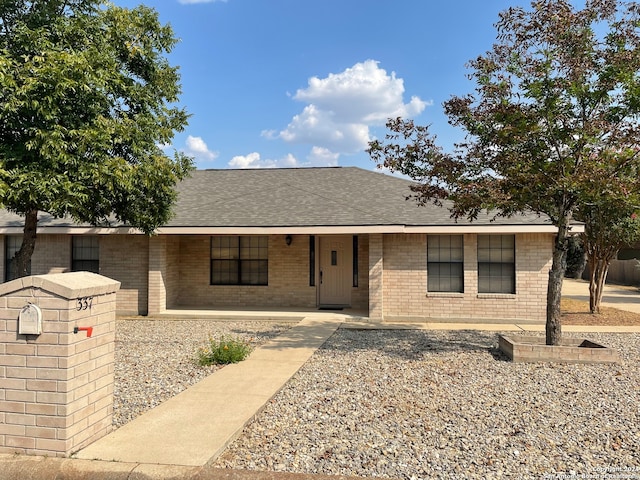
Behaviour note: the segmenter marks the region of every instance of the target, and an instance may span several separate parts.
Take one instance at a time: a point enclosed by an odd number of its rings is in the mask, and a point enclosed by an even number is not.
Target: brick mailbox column
[[[55,456],[67,456],[108,433],[112,428],[113,402],[116,294],[120,286],[119,282],[96,274],[85,272],[68,273],[26,277],[0,285],[0,453],[19,453]],[[23,334],[19,332],[36,330],[37,313],[41,313],[41,333]]]

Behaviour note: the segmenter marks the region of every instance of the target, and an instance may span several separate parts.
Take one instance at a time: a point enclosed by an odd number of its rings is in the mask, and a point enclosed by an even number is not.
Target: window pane
[[[99,273],[99,260],[73,260],[72,271],[84,271],[96,273]]]
[[[478,238],[478,293],[507,293],[511,294],[515,293],[515,235],[480,235]]]
[[[220,236],[222,237],[212,237],[211,246],[211,258],[218,259],[237,259],[239,254],[238,249],[238,237]]]
[[[212,269],[211,278],[211,283],[223,285],[238,284],[239,277],[238,261],[236,260],[212,260],[211,269]]]
[[[241,284],[250,285],[266,285],[268,280],[268,273],[267,268],[268,262],[265,260],[243,260],[241,263]]]
[[[268,237],[256,237],[252,236],[250,237],[240,237],[240,259],[267,259]]]
[[[72,271],[88,271],[96,273],[99,273],[99,236],[74,236],[72,239]]]
[[[428,281],[427,290],[430,292],[463,292],[463,263],[428,263]]]
[[[463,235],[430,235],[427,239],[427,290],[431,292],[463,292]]]
[[[494,264],[488,263],[478,263],[478,293],[505,293],[510,294],[515,293],[515,272],[513,263]]]
[[[211,238],[211,284],[244,285],[267,285],[268,279],[268,236],[217,236]]]

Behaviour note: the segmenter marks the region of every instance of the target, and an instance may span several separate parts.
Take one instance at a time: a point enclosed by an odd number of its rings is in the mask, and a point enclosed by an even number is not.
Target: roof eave
[[[502,234],[525,233],[545,233],[554,234],[558,231],[555,226],[548,224],[482,224],[430,225],[337,225],[333,226],[321,225],[297,226],[206,226],[193,227],[191,226],[159,227],[155,233],[159,235],[268,235],[289,234],[312,235],[351,234],[466,234]],[[110,234],[144,234],[140,230],[128,227],[51,226],[38,228],[37,234],[101,235]],[[9,235],[23,234],[22,227],[5,227],[0,229],[0,234]],[[571,234],[584,233],[584,225],[576,224],[571,227]]]

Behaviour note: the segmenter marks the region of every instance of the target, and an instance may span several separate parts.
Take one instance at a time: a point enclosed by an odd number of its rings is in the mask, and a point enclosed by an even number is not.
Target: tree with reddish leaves
[[[620,192],[638,189],[640,130],[640,10],[638,4],[607,0],[588,0],[583,10],[576,10],[568,0],[536,0],[529,9],[514,7],[502,12],[496,25],[497,39],[492,49],[469,63],[471,80],[476,84],[475,92],[465,96],[454,96],[443,105],[450,122],[467,133],[451,154],[443,151],[428,128],[400,118],[390,119],[387,125],[389,131],[384,140],[370,142],[369,154],[378,164],[416,179],[413,196],[421,203],[452,200],[451,216],[474,219],[485,208],[500,216],[510,216],[525,212],[535,212],[547,215],[558,229],[554,242],[552,267],[549,273],[547,300],[546,344],[558,345],[561,338],[560,298],[566,265],[567,243],[573,221],[592,207],[594,198],[606,199],[610,193],[621,199]]]
[[[611,262],[616,258],[619,251],[624,245],[631,245],[640,240],[640,219],[637,212],[640,211],[640,206],[631,204],[628,198],[623,199],[619,202],[599,199],[577,214],[578,218],[585,222],[585,231],[582,235],[589,273],[590,312],[594,314],[600,313],[600,307],[605,283]],[[640,196],[640,188],[632,193],[636,199]]]

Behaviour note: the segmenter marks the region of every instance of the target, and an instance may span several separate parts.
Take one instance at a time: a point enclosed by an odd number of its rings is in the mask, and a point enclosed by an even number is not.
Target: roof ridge
[[[356,168],[360,168],[355,166],[314,166],[312,167],[288,167],[266,168],[223,168],[201,169],[194,170],[194,172],[228,171],[245,171],[249,172],[262,171],[270,171],[293,170],[307,170],[334,169],[339,169]]]

